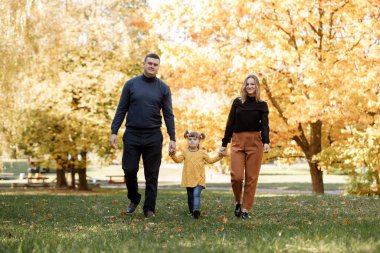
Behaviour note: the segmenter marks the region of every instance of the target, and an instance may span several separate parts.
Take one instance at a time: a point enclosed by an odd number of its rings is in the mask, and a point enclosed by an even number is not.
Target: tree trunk
[[[63,158],[65,157],[64,154],[60,153],[56,153],[55,155],[54,153],[54,158],[57,164],[56,173],[57,177],[56,188],[67,188],[68,186],[67,181],[65,175],[65,168],[67,168],[67,159]]]
[[[76,188],[75,181],[75,168],[72,166],[70,166],[71,183],[70,187],[71,189],[75,189]]]
[[[308,161],[311,177],[312,183],[312,190],[314,194],[324,194],[323,175],[323,171],[319,170],[318,167],[318,163],[315,161],[313,161],[313,156],[316,155],[321,152],[322,148],[322,122],[318,120],[314,123],[310,123],[310,140],[309,149],[306,155],[306,157]]]
[[[87,184],[86,168],[80,168],[82,169],[78,169],[79,181],[78,189],[81,190],[89,190],[88,183]]]
[[[322,122],[318,120],[318,121],[309,124],[310,130],[310,140],[307,139],[303,126],[300,123],[298,129],[300,134],[293,137],[293,138],[301,148],[305,154],[307,161],[308,161],[311,178],[312,184],[312,190],[314,194],[324,194],[323,176],[323,172],[318,169],[318,163],[312,160],[314,156],[321,152],[322,148]]]
[[[87,152],[85,151],[81,151],[80,154],[81,159],[77,162],[78,167],[77,171],[79,176],[79,184],[78,189],[81,190],[90,190],[88,186],[87,179],[86,171],[87,161]]]
[[[314,162],[308,162],[311,176],[312,186],[312,192],[315,194],[324,194],[323,171],[319,170],[318,168],[318,164]]]
[[[65,175],[65,170],[63,169],[57,169],[56,172],[57,177],[56,188],[66,188],[68,186],[67,183]]]

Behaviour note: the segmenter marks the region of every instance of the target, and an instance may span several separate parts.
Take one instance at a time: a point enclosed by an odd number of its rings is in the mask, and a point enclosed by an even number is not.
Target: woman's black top
[[[240,97],[237,97],[233,102],[228,118],[226,126],[224,138],[222,140],[222,146],[225,147],[231,142],[232,135],[234,132],[255,131],[261,131],[262,142],[268,144],[270,143],[269,136],[269,123],[268,116],[269,112],[268,107],[266,102],[262,101],[258,101],[253,97],[248,97],[246,101],[243,104]]]

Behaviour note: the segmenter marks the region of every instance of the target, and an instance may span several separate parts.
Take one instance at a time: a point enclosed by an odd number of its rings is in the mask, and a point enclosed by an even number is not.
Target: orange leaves
[[[131,20],[130,23],[131,25],[136,27],[137,28],[142,30],[146,30],[147,26],[148,28],[148,23],[144,20],[146,19],[139,17],[141,18]]]

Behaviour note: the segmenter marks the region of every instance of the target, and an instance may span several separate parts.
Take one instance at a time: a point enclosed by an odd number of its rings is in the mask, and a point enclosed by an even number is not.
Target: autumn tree
[[[341,131],[348,137],[332,143],[329,147],[323,150],[317,157],[323,170],[335,172],[346,173],[349,177],[349,183],[346,188],[348,193],[362,195],[380,195],[380,110],[380,96],[377,99],[373,100],[369,98],[376,107],[372,110],[373,120],[371,123],[366,125],[358,124],[353,124],[346,126],[346,128]],[[380,90],[377,90],[378,95]]]
[[[17,96],[17,92],[9,93],[9,104],[14,105],[16,100],[21,102],[17,112],[11,114],[20,116],[7,124],[16,132],[8,134],[7,143],[12,144],[21,149],[26,155],[37,156],[48,155],[57,162],[57,186],[66,186],[64,170],[71,166],[78,170],[80,182],[79,189],[87,189],[86,172],[88,152],[95,152],[103,158],[112,156],[109,146],[110,123],[119,97],[120,90],[126,79],[137,72],[137,57],[140,62],[146,50],[139,50],[139,46],[147,42],[143,40],[146,24],[140,17],[140,13],[146,6],[145,1],[110,1],[82,2],[64,1],[52,3],[37,0],[15,5],[12,1],[4,2],[4,9],[9,18],[15,18],[19,23],[5,22],[8,34],[15,31],[15,37],[5,39],[8,44],[16,43],[19,37],[24,51],[23,65],[15,69],[9,76],[8,82],[13,90],[23,92],[23,96]],[[27,36],[21,36],[25,30],[29,31]],[[16,53],[17,46],[10,53]],[[1,74],[6,75],[5,68]],[[15,140],[13,136],[21,138]]]
[[[270,104],[270,119],[272,146],[282,148],[277,154],[285,156],[302,152],[309,164],[313,193],[324,194],[323,175],[315,155],[346,136],[340,132],[345,126],[356,123],[367,124],[370,120],[365,113],[369,107],[366,96],[375,96],[371,88],[378,82],[377,77],[376,64],[379,60],[379,5],[374,1],[345,0],[319,1],[298,0],[272,1],[223,1],[210,0],[201,2],[193,1],[171,1],[159,9],[153,17],[158,23],[153,35],[159,34],[162,38],[160,47],[167,62],[161,71],[168,81],[176,90],[185,89],[196,86],[205,91],[228,95],[230,99],[225,100],[224,110],[217,107],[212,112],[216,111],[226,115],[231,101],[236,94],[244,77],[252,72],[258,74],[261,80],[264,97]],[[208,132],[218,131],[220,137],[225,120],[212,120],[206,123],[202,117],[202,123],[208,125]]]

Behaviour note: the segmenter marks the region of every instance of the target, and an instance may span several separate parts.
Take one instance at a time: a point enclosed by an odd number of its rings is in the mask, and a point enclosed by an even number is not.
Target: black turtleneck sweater
[[[124,86],[111,128],[112,134],[117,134],[118,131],[127,113],[126,127],[138,131],[146,131],[160,129],[162,123],[161,108],[165,122],[170,139],[175,141],[175,132],[174,117],[172,109],[172,105],[170,88],[162,81],[158,77],[150,78],[143,75],[141,75],[127,81]]]
[[[257,102],[254,97],[248,97],[246,101],[243,104],[241,100],[238,96],[233,102],[228,118],[224,137],[222,140],[222,146],[225,147],[231,142],[233,132],[256,131],[261,131],[262,142],[269,144],[269,123],[268,116],[269,112],[268,107],[266,102],[262,101]]]

